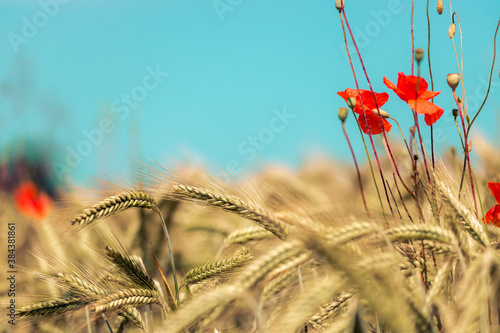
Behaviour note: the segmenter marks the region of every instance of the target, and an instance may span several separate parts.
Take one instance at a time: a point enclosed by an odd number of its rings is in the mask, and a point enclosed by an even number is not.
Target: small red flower
[[[29,181],[20,184],[16,190],[14,194],[14,199],[17,210],[21,213],[35,220],[40,221],[44,219],[48,214],[51,207],[52,201],[50,197],[45,193],[39,191],[37,187],[33,182]]]
[[[389,95],[386,93],[374,93],[376,99],[374,99],[371,90],[360,90],[361,96],[366,116],[366,121],[372,134],[379,134],[383,132],[389,132],[393,126],[383,118],[373,113],[373,111],[380,107],[388,101]],[[361,105],[361,100],[357,89],[347,89],[343,92],[337,92],[338,95],[343,98],[346,102],[349,97],[356,97],[356,105],[353,110],[355,113],[359,114],[358,118],[358,122],[364,133],[369,134],[363,115],[363,109]]]
[[[492,182],[488,182],[488,187],[497,201],[497,204],[489,210],[483,219],[483,221],[487,223],[488,224],[493,223],[495,226],[500,227],[500,183]]]
[[[429,126],[436,122],[443,114],[444,110],[428,100],[438,95],[440,92],[427,91],[428,86],[427,82],[423,78],[412,75],[404,75],[401,71],[398,75],[398,81],[396,86],[384,76],[383,82],[386,86],[391,89],[417,113],[425,115],[425,122]],[[417,78],[418,80],[418,92],[417,89]]]

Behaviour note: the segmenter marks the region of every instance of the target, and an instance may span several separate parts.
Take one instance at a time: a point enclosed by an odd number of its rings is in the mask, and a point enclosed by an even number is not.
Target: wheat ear
[[[101,288],[90,282],[83,280],[75,275],[63,273],[59,273],[58,276],[60,279],[72,288],[86,295],[90,293],[97,295],[104,295],[108,293],[105,289]],[[141,315],[139,311],[132,307],[125,307],[120,311],[119,315],[125,318],[141,330],[145,330],[145,325]]]
[[[347,306],[347,302],[355,295],[349,291],[345,291],[337,296],[335,299],[326,304],[322,306],[319,312],[315,314],[309,319],[308,324],[312,326],[313,328],[318,329],[325,326],[326,322],[330,319],[335,317],[341,311]]]
[[[288,231],[285,225],[269,212],[253,203],[247,203],[236,197],[229,195],[222,194],[209,190],[183,185],[173,185],[173,194],[180,199],[194,200],[211,207],[234,213],[240,216],[250,220],[272,233],[282,240],[286,240],[288,237]]]
[[[237,230],[228,235],[226,239],[226,243],[239,244],[245,244],[253,240],[257,240],[270,238],[275,236],[267,230],[263,229],[259,226],[251,227]]]
[[[252,255],[245,249],[240,253],[230,258],[218,261],[201,266],[193,269],[187,272],[185,278],[187,284],[195,283],[214,276],[233,270],[233,269],[242,265],[247,261],[251,259]]]
[[[481,224],[474,214],[461,203],[458,198],[444,182],[440,181],[436,181],[437,188],[442,195],[446,202],[448,202],[457,215],[461,226],[468,234],[482,246],[489,246],[489,241],[488,236],[486,230],[485,224]]]
[[[448,244],[455,244],[456,239],[452,232],[436,225],[426,224],[421,224],[419,225],[410,225],[393,228],[386,231],[388,238],[393,242],[409,240],[424,240],[437,241]]]
[[[173,253],[171,242],[166,224],[154,198],[149,194],[141,190],[137,190],[135,191],[128,191],[106,198],[98,203],[93,205],[85,210],[83,213],[71,220],[71,224],[84,227],[87,226],[100,219],[108,217],[113,214],[130,208],[137,207],[151,209],[157,212],[160,218],[163,231],[165,236],[170,257],[170,260],[174,282],[177,303],[179,303],[179,290]]]
[[[86,209],[83,213],[71,220],[71,225],[83,226],[87,226],[100,219],[105,218],[115,213],[126,210],[126,209],[136,207],[158,210],[156,203],[153,197],[145,192],[140,190],[135,191],[129,191],[108,197]]]
[[[90,297],[75,297],[73,298],[63,299],[59,300],[43,302],[23,307],[18,311],[17,315],[21,317],[24,316],[49,316],[62,314],[67,312],[76,310],[82,308],[94,300]]]
[[[145,324],[141,314],[139,310],[136,308],[130,306],[128,307],[124,307],[119,314],[121,316],[126,319],[140,329],[144,331],[145,331]]]
[[[128,306],[138,307],[143,305],[156,303],[160,303],[159,295],[156,291],[144,289],[128,289],[126,290],[119,291],[101,299],[94,303],[94,307],[93,308],[95,312],[104,312],[122,309]]]
[[[115,264],[118,269],[123,273],[123,275],[140,287],[143,288],[157,291],[155,283],[153,279],[148,275],[142,262],[138,260],[138,258],[131,256],[126,257],[120,252],[115,250],[108,246],[106,246],[106,252],[105,254],[110,261]]]
[[[64,273],[57,273],[60,280],[78,292],[85,295],[91,294],[98,295],[103,295],[107,293],[107,291],[90,282],[84,280],[75,275]]]
[[[172,315],[169,326],[169,332],[180,332],[218,306],[228,305],[240,295],[266,276],[273,268],[282,263],[290,260],[299,254],[304,249],[299,243],[293,242],[285,242],[263,257],[253,262],[233,284],[225,285],[213,291],[204,294],[186,304],[184,307]]]

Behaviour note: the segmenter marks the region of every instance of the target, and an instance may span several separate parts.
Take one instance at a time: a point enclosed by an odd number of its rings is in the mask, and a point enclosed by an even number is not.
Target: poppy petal
[[[375,104],[374,109],[376,109],[378,105],[379,109],[383,105],[388,101],[389,97],[388,93],[385,92],[381,93],[375,93],[376,105]]]
[[[344,91],[337,92],[337,94],[341,97],[347,102],[347,98],[352,97],[356,97],[357,95],[357,91],[353,89],[349,89],[349,88]]]
[[[498,204],[499,203],[500,205],[500,183],[492,182],[488,182],[488,187],[492,193],[495,198]]]
[[[488,224],[493,223],[495,226],[500,227],[500,205],[497,204],[488,211],[483,219],[484,222]]]
[[[404,75],[401,71],[398,75],[398,79],[397,88],[404,92],[404,94],[408,100],[418,99],[420,95],[421,95],[427,90],[428,86],[427,82],[423,78],[412,75]],[[417,81],[418,83],[418,93],[417,90]]]
[[[359,90],[360,94],[359,94],[357,89],[352,89],[348,88],[343,92],[337,92],[338,95],[343,98],[346,102],[349,97],[356,97],[356,105],[353,111],[358,114],[363,114],[363,109],[361,105],[362,103],[365,110],[369,110],[376,109],[378,105],[379,108],[387,102],[389,97],[388,93],[374,93],[376,101],[373,99],[373,95],[371,91],[362,89]]]
[[[429,126],[431,126],[433,124],[443,115],[444,111],[441,107],[437,112],[429,114],[425,114],[425,119],[424,117],[425,123]]]
[[[437,113],[442,111],[443,109],[431,102],[426,100],[409,100],[407,103],[413,110],[420,114],[432,114]]]
[[[49,196],[45,193],[39,192],[36,186],[33,182],[27,182],[21,184],[16,190],[14,195],[15,205],[19,212],[35,220],[43,220],[47,216],[51,206],[51,200]]]
[[[381,134],[383,131],[388,132],[391,130],[392,126],[390,123],[371,112],[366,112],[366,123],[367,123],[372,135]],[[362,130],[365,134],[369,134],[368,130],[365,123],[363,114],[358,117],[358,122]],[[382,119],[382,124],[380,123]]]
[[[395,85],[389,80],[385,77],[383,79],[384,84],[390,89],[394,91],[402,100],[406,102],[408,100],[404,92],[402,91]]]
[[[419,98],[420,99],[422,99],[427,100],[432,98],[440,94],[440,92],[436,91],[435,92],[431,91],[426,91],[420,95]]]

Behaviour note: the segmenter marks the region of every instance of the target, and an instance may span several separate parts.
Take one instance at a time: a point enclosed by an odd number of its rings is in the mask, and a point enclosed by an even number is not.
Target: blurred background
[[[310,157],[325,156],[341,161],[350,161],[351,157],[337,117],[337,108],[345,105],[336,92],[355,87],[345,50],[339,16],[332,0],[306,1],[287,0],[265,1],[229,0],[193,1],[136,1],[2,0],[0,4],[0,178],[3,190],[18,191],[20,184],[34,183],[51,196],[56,197],[54,187],[85,184],[90,176],[126,174],[132,178],[140,163],[153,160],[165,163],[201,163],[238,174],[248,174],[265,164],[281,164],[295,169]],[[410,108],[381,83],[384,76],[396,83],[398,72],[411,73],[411,1],[395,0],[383,1],[347,0],[346,12],[376,92],[389,92],[390,100],[383,108],[399,121],[406,135],[412,123]],[[500,14],[500,1],[494,0],[477,2],[453,0],[453,10],[458,12],[463,33],[465,85],[470,113],[476,113],[485,95],[492,57],[494,30]],[[458,71],[453,46],[447,34],[450,21],[449,2],[440,16],[436,13],[436,1],[430,1],[431,56],[435,90],[443,92],[434,100],[446,113],[435,125],[435,141],[438,152],[460,143],[451,112],[454,102],[446,81],[446,74]],[[500,108],[500,82],[496,65],[489,99],[475,125],[474,135],[480,134],[492,142],[498,142],[498,116]],[[427,48],[427,26],[424,1],[415,1],[415,47]],[[356,124],[351,116],[346,125],[359,159],[364,158]],[[430,84],[426,53],[422,75]],[[357,71],[361,89],[369,89],[361,72]],[[400,135],[395,127],[389,136],[400,142]]]

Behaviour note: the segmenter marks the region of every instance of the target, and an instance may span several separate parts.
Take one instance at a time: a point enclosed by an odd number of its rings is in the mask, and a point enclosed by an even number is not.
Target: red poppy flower
[[[429,126],[436,122],[443,114],[444,110],[428,100],[438,95],[440,92],[427,91],[428,86],[427,82],[423,78],[412,75],[404,75],[401,71],[398,75],[398,81],[396,86],[384,76],[383,82],[386,86],[391,89],[417,113],[425,115],[425,122]],[[417,78],[418,80],[418,92],[417,89]]]
[[[497,201],[497,204],[489,210],[483,219],[483,221],[487,223],[487,224],[492,223],[496,226],[500,228],[500,183],[490,182],[488,182],[488,187]]]
[[[373,97],[371,90],[361,90],[361,96],[366,116],[366,122],[372,134],[379,134],[384,131],[389,132],[393,126],[383,118],[373,113],[373,111],[380,107],[388,101],[389,95],[386,93],[374,93],[375,99]],[[363,110],[361,103],[360,95],[357,89],[347,89],[343,92],[337,92],[338,95],[343,98],[346,102],[349,97],[356,97],[356,105],[353,110],[355,113],[359,114],[358,118],[358,122],[364,133],[369,134],[363,115]]]
[[[16,190],[14,194],[14,200],[18,211],[23,214],[35,220],[41,221],[47,216],[51,206],[52,201],[49,196],[45,193],[39,191],[37,187],[32,181],[22,183]]]

